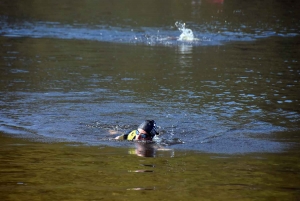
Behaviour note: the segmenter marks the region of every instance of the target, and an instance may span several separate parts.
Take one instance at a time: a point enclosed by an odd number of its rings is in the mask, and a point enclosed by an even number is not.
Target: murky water
[[[225,155],[195,153],[187,151],[178,151],[171,158],[168,152],[158,151],[156,158],[144,158],[130,154],[126,154],[128,150],[124,148],[76,146],[65,144],[52,144],[28,142],[20,140],[12,139],[1,136],[0,157],[1,161],[0,168],[0,200],[141,200],[268,200],[299,200],[299,173],[300,169],[299,162],[295,164],[295,161],[299,161],[299,152],[294,152],[275,154]]]
[[[0,133],[33,140],[32,144],[26,141],[26,146],[20,146],[12,139],[2,136],[4,148],[1,153],[5,160],[19,160],[21,165],[14,169],[22,172],[27,160],[43,149],[50,150],[37,160],[44,157],[63,154],[63,149],[85,152],[77,159],[75,155],[73,160],[83,160],[93,153],[108,166],[102,173],[107,179],[119,177],[108,171],[110,161],[128,166],[127,171],[139,160],[126,152],[137,155],[155,157],[149,160],[151,164],[172,160],[172,164],[165,167],[174,170],[177,163],[190,164],[191,172],[202,166],[201,161],[209,167],[228,162],[229,166],[218,166],[214,171],[223,173],[216,180],[234,181],[225,169],[234,169],[234,161],[239,161],[243,170],[248,167],[247,159],[255,166],[257,175],[265,174],[265,169],[277,164],[282,167],[285,155],[289,164],[283,168],[292,169],[290,173],[274,173],[281,178],[293,176],[299,179],[299,162],[296,156],[299,152],[300,86],[300,34],[300,2],[268,0],[247,2],[214,0],[190,1],[149,1],[142,3],[132,0],[120,1],[64,1],[56,2],[34,1],[2,1],[0,8],[0,106]],[[143,119],[155,119],[161,128],[160,141],[153,145],[142,145],[111,140],[110,129],[121,133],[135,128]],[[104,194],[120,196],[111,192],[132,188],[155,189],[152,182],[141,185],[118,185],[101,189]],[[185,188],[187,194],[181,199],[187,199],[188,193],[203,185],[209,195],[216,186],[204,179],[204,183],[193,182]],[[195,175],[182,171],[179,176],[169,175],[164,179],[174,182],[190,181]],[[282,184],[288,180],[283,180],[266,191],[271,194],[283,190],[283,198],[288,194]],[[5,192],[4,186],[14,177],[6,173],[9,165],[0,167],[4,177],[1,192]],[[59,142],[92,145],[96,147],[71,147],[60,144],[48,145],[43,142]],[[221,199],[226,193],[231,198],[230,187],[220,183]],[[179,191],[180,187],[173,188],[163,184],[160,189],[161,193]],[[46,164],[51,169],[60,165],[66,156]],[[291,192],[290,199],[299,192],[299,188],[292,183],[288,188]],[[8,156],[11,149],[25,152],[23,157]],[[247,154],[211,160],[217,154],[242,154]],[[265,181],[259,184],[259,188],[273,182],[270,174],[265,175]],[[239,171],[240,179],[250,179],[247,171]],[[78,188],[75,183],[62,186],[67,191]],[[248,193],[253,185],[237,185]],[[124,177],[124,182],[130,182],[132,173]],[[45,165],[41,170],[38,174],[45,174],[48,170]],[[194,40],[180,34],[190,34],[192,30]],[[18,193],[14,191],[11,200],[15,200]],[[69,174],[75,175],[81,170],[76,169]],[[83,194],[79,197],[70,199],[86,199]],[[243,199],[253,199],[242,194]],[[88,189],[88,194],[97,189]],[[156,179],[164,176],[156,174]],[[41,188],[31,194],[36,195]],[[28,169],[28,175],[34,170]],[[199,152],[208,154],[195,154]]]

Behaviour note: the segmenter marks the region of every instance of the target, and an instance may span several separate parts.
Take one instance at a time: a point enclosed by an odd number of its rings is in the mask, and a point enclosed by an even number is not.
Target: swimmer
[[[137,130],[134,130],[122,135],[116,137],[115,139],[120,140],[130,140],[147,141],[152,141],[152,139],[156,136],[154,135],[159,135],[159,132],[157,132],[156,122],[153,120],[145,120],[142,124],[138,126]]]

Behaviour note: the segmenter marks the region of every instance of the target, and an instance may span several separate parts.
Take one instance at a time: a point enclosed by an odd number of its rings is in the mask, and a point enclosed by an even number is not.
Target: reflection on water
[[[201,41],[185,42],[174,40],[180,34],[175,27],[169,27],[175,22],[164,15],[166,10],[154,14],[167,17],[154,21],[152,17],[142,19],[137,17],[138,23],[134,23],[130,20],[141,14],[130,3],[128,9],[134,11],[129,17],[121,5],[126,1],[114,6],[105,1],[105,11],[110,10],[112,18],[98,16],[99,22],[92,18],[80,18],[78,22],[71,21],[71,10],[69,15],[59,15],[67,7],[78,11],[77,4],[67,4],[63,1],[58,5],[35,0],[30,8],[22,2],[3,1],[0,36],[1,46],[0,59],[1,75],[0,90],[1,104],[1,132],[24,135],[37,139],[72,141],[95,145],[102,144],[114,146],[124,146],[111,141],[105,125],[114,128],[123,128],[122,132],[136,123],[149,118],[159,121],[164,131],[161,141],[167,146],[175,148],[227,153],[267,151],[281,151],[290,145],[281,142],[298,142],[297,135],[290,137],[292,132],[299,129],[299,39],[298,32],[299,28],[298,15],[294,7],[290,6],[287,14],[281,7],[283,3],[277,2],[262,10],[253,4],[230,2],[217,3],[213,1],[203,1],[199,4],[191,2],[176,6],[178,1],[172,1],[166,6],[177,14]],[[260,23],[253,17],[252,13],[257,14],[262,12],[267,16],[260,16]],[[165,4],[154,4],[148,7],[153,10]],[[117,20],[116,12],[128,17]],[[269,1],[262,1],[262,5],[271,5]],[[91,10],[95,5],[85,2]],[[211,39],[204,42],[203,36]],[[9,8],[15,8],[20,12],[15,12]],[[46,9],[41,14],[38,9]],[[180,30],[186,29],[182,23]],[[87,11],[83,16],[90,16]],[[292,24],[286,20],[291,18]],[[227,41],[221,45],[220,41]]]
[[[132,154],[136,154],[137,156],[148,157],[155,157],[156,155],[156,148],[154,144],[139,142],[136,142],[135,144],[135,148],[129,150],[129,153]]]
[[[136,123],[148,118],[156,119],[164,131],[163,140],[170,141],[177,138],[184,142],[171,146],[178,148],[227,153],[262,151],[281,151],[286,145],[272,140],[272,133],[292,131],[299,128],[299,89],[298,46],[293,42],[299,38],[273,38],[252,43],[234,43],[229,45],[207,47],[182,45],[177,47],[114,45],[110,43],[91,43],[87,41],[69,41],[50,39],[11,38],[1,37],[2,50],[1,99],[2,100],[1,131],[8,133],[26,134],[35,138],[45,137],[49,139],[75,141],[90,144],[107,144],[115,146],[114,142],[108,141],[109,135],[103,125],[124,128],[123,132]],[[290,141],[282,137],[279,141]]]
[[[299,171],[300,85],[299,76],[300,22],[299,1],[257,0],[249,1],[195,0],[185,1],[169,0],[163,1],[111,0],[107,1],[73,0],[48,1],[40,0],[17,1],[1,0],[0,5],[0,159],[0,200],[141,200],[275,200],[299,200]],[[154,144],[115,141],[110,133],[122,133],[137,127],[136,122],[154,118],[161,127],[162,133]],[[199,40],[187,41],[177,40],[181,33],[174,24],[181,19]],[[28,142],[16,137],[29,138]],[[7,138],[10,134],[17,138]]]
[[[175,157],[161,155],[156,158],[142,158],[135,155],[127,154],[127,149],[98,146],[94,147],[82,146],[60,143],[35,143],[1,136],[0,157],[1,161],[0,168],[0,200],[100,200],[135,200],[143,198],[143,200],[155,200],[163,198],[170,200],[197,200],[201,199],[214,200],[232,200],[237,198],[241,200],[266,200],[275,198],[281,200],[297,200],[299,196],[299,180],[297,176],[299,169],[299,157],[299,153],[281,154],[224,155],[208,154],[178,151]]]
[[[188,41],[194,46],[219,45],[234,41],[253,41],[262,38],[276,36],[291,37],[299,35],[299,13],[297,9],[299,2],[289,1],[282,2],[274,0],[257,1],[249,3],[244,3],[233,1],[226,2],[222,1],[198,1],[178,2],[172,0],[163,4],[153,2],[149,2],[145,5],[135,4],[128,0],[116,3],[106,2],[91,2],[87,1],[71,3],[67,1],[62,1],[59,3],[47,3],[40,0],[31,2],[29,8],[27,3],[21,2],[16,3],[5,0],[2,4],[3,11],[0,14],[0,35],[10,37],[50,38],[84,40],[121,43],[174,46]],[[179,23],[174,19],[179,19],[186,23],[189,29],[185,29],[185,23]],[[176,13],[176,15],[166,15],[166,13]],[[177,27],[182,33],[178,34]],[[141,5],[142,9],[136,9]],[[193,40],[195,36],[198,40]],[[124,6],[128,8],[125,11]],[[78,9],[82,7],[86,9]],[[173,40],[179,38],[179,40]]]
[[[0,18],[0,23],[1,27],[0,31],[0,35],[8,37],[21,37],[44,38],[52,38],[74,40],[85,40],[106,42],[125,43],[134,44],[157,45],[172,46],[180,45],[183,43],[188,43],[194,46],[202,46],[221,45],[233,41],[253,41],[261,38],[265,38],[275,36],[295,37],[299,33],[291,32],[278,33],[274,31],[266,31],[258,30],[253,33],[246,33],[239,29],[232,31],[227,30],[225,31],[214,33],[202,27],[194,30],[184,28],[185,24],[180,25],[184,27],[178,29],[182,32],[179,36],[177,32],[170,28],[169,29],[156,27],[157,28],[149,27],[142,27],[138,30],[128,28],[112,27],[107,28],[106,26],[100,25],[91,28],[86,25],[65,25],[54,22],[29,22],[10,24],[6,18]]]
[[[175,156],[175,152],[174,149],[170,149],[163,146],[162,145],[163,143],[167,143],[166,142],[160,143],[153,143],[136,142],[134,143],[135,147],[134,148],[130,148],[128,152],[130,154],[131,154],[143,157],[158,157],[162,155],[165,156],[173,157]],[[171,142],[168,142],[168,145],[171,145]]]

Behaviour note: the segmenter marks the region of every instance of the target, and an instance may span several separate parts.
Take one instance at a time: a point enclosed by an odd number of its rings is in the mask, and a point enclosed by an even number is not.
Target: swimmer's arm
[[[120,136],[115,137],[116,140],[124,140],[124,135],[120,135]]]
[[[110,135],[114,135],[118,134],[120,135],[114,138],[114,139],[119,140],[125,140],[124,135],[123,133],[122,135],[122,132],[114,130],[108,130],[108,131]]]
[[[134,131],[130,131],[122,135],[116,137],[115,139],[118,140],[136,140],[138,139],[137,136],[138,131],[136,130],[132,130]]]
[[[117,130],[115,130],[109,129],[108,131],[110,135],[115,135],[117,134],[120,135],[124,133]]]

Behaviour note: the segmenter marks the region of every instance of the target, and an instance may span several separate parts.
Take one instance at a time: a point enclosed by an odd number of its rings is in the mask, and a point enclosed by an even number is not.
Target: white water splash
[[[177,21],[175,24],[175,25],[179,30],[180,31],[182,32],[178,39],[178,41],[193,41],[197,39],[195,38],[192,30],[190,29],[185,28],[185,23],[181,23]]]

